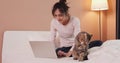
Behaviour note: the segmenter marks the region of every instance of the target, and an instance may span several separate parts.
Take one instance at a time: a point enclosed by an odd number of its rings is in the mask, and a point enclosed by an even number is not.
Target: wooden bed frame
[[[120,0],[116,0],[116,39],[120,39]]]

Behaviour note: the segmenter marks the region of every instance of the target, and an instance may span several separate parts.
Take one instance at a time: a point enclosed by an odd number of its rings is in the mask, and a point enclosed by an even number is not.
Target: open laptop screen
[[[35,57],[38,58],[57,58],[57,56],[55,50],[54,43],[53,43],[49,41],[30,41],[30,44]]]

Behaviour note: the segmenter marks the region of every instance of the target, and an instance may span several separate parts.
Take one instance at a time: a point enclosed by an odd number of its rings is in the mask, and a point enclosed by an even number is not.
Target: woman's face
[[[53,17],[54,15],[54,18],[58,20],[60,23],[65,24],[65,23],[68,19],[68,17],[64,14],[59,11],[59,9],[55,9],[57,10],[55,11]]]

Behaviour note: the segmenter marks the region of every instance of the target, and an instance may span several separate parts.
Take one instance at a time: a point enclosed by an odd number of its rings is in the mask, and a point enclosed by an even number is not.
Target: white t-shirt
[[[60,47],[66,47],[73,46],[70,50],[72,51],[74,46],[73,47],[74,44],[74,40],[76,36],[80,31],[80,22],[78,18],[72,16],[71,18],[70,16],[70,19],[67,25],[64,25],[60,23],[57,19],[53,19],[51,23],[51,41],[54,42],[55,42],[56,34],[57,33],[58,33],[60,42]]]

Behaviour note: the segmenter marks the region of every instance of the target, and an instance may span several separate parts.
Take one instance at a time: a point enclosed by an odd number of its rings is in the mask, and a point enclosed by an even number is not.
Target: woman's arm
[[[74,37],[78,36],[77,35],[80,31],[80,20],[77,18],[73,19],[76,21],[73,21],[74,31]],[[66,55],[68,57],[71,55],[74,47],[74,42],[73,45],[69,51]]]
[[[81,31],[80,28],[80,20],[77,18],[75,18],[75,20],[73,24],[74,28],[74,36],[75,38],[80,31]]]
[[[56,33],[57,29],[56,31],[54,24],[55,26],[54,19],[53,21],[52,19],[50,28],[51,36],[51,42],[55,42]]]

